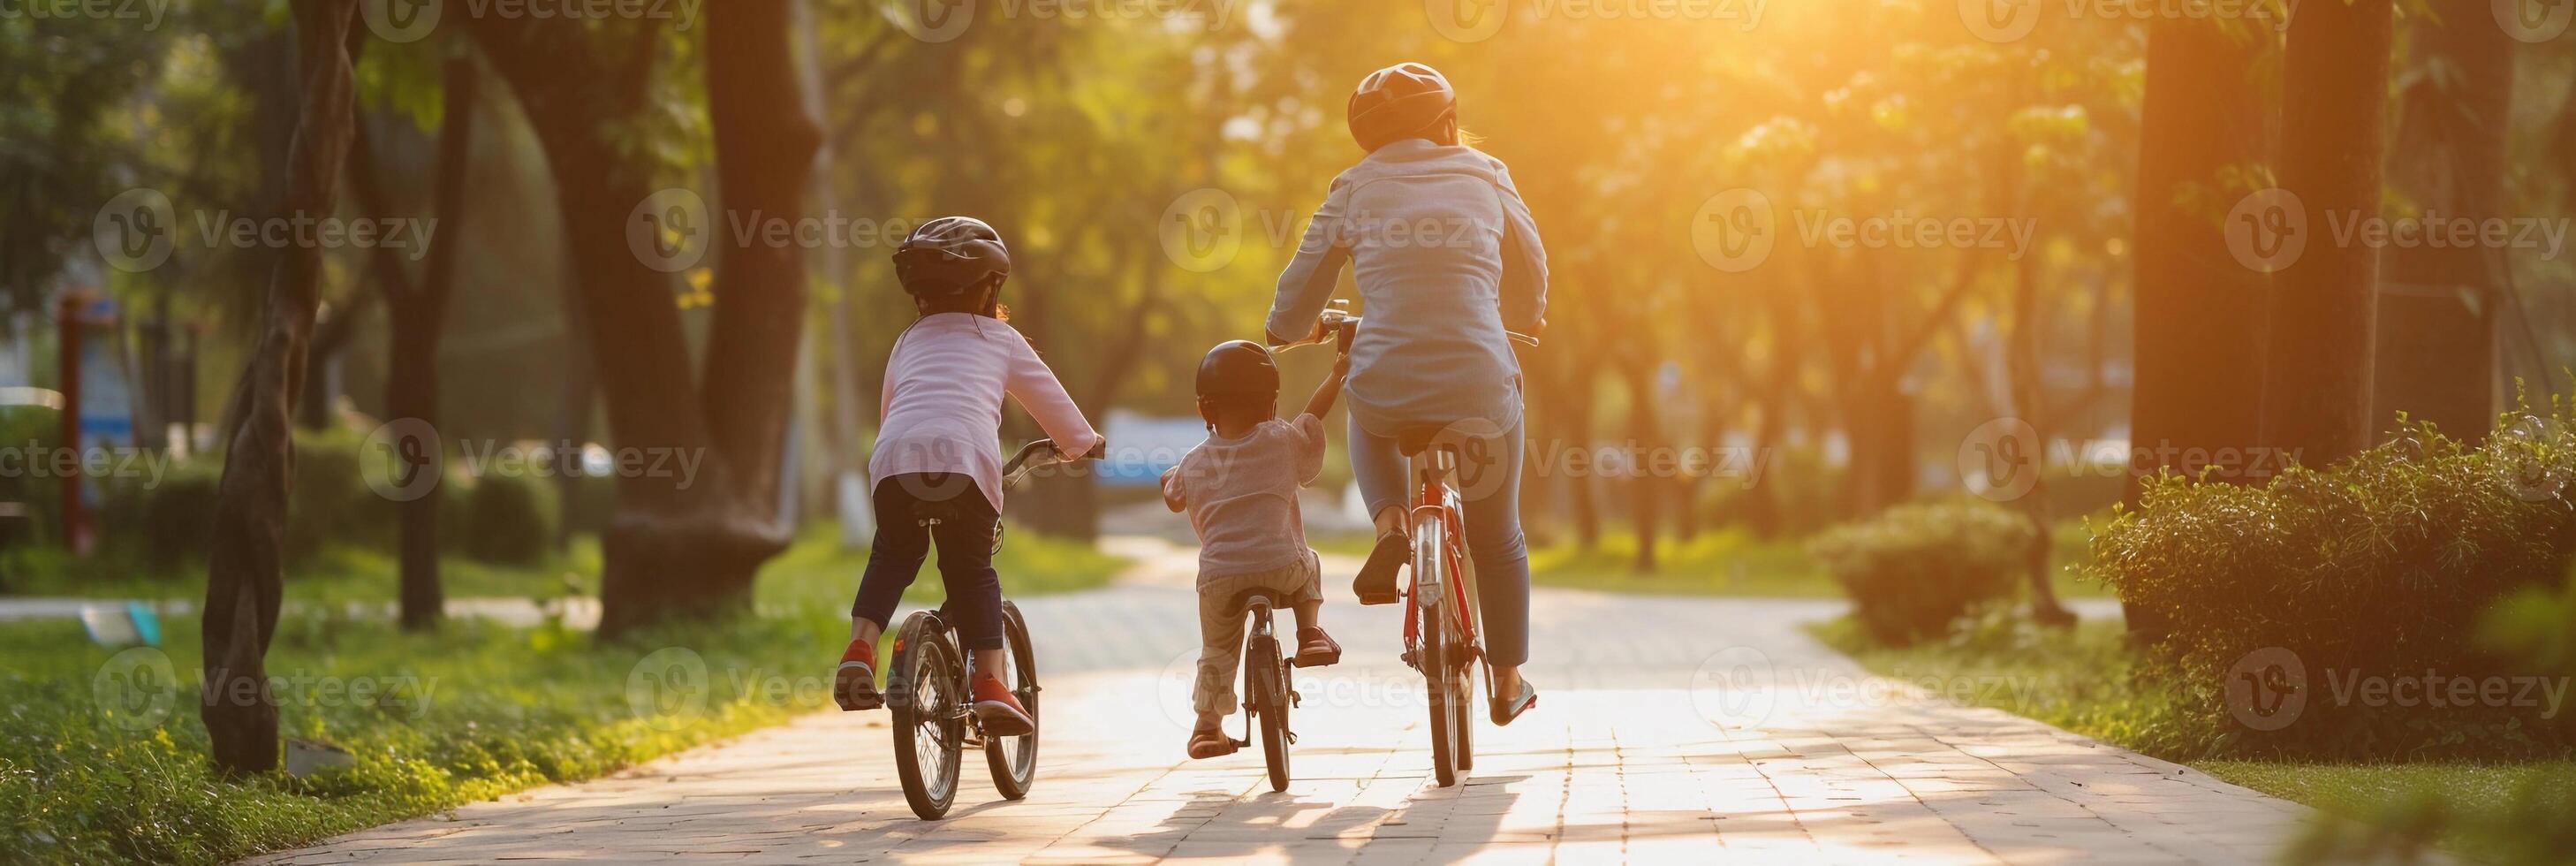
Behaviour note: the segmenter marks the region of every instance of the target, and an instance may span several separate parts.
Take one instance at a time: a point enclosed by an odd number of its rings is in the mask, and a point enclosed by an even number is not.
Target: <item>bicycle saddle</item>
[[[1420,454],[1439,442],[1441,435],[1450,426],[1445,424],[1416,423],[1404,425],[1398,429],[1397,439],[1400,452],[1405,456],[1410,457]]]
[[[1256,601],[1264,604],[1275,610],[1292,606],[1283,595],[1272,589],[1263,587],[1253,587],[1239,592],[1229,601],[1227,609],[1240,613],[1249,610]]]

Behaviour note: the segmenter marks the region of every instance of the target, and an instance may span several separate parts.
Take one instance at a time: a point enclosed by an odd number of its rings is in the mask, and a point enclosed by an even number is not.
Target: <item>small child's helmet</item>
[[[1227,396],[1275,396],[1280,386],[1280,378],[1270,351],[1251,341],[1235,340],[1219,344],[1208,352],[1199,366],[1196,377],[1196,391],[1200,398]]]
[[[973,217],[949,216],[932,219],[915,228],[902,242],[893,256],[900,285],[910,295],[960,294],[980,286],[988,280],[1006,279],[1011,267],[1008,250],[993,227]]]

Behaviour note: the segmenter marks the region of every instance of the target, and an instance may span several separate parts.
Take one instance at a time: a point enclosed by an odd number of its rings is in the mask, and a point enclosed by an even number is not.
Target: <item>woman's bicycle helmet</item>
[[[1444,75],[1422,63],[1403,62],[1374,71],[1361,81],[1350,98],[1347,109],[1348,126],[1357,143],[1369,152],[1404,138],[1422,136],[1438,124],[1455,117],[1456,93]]]
[[[960,294],[983,287],[989,279],[995,287],[1008,276],[1011,265],[1007,249],[996,231],[982,220],[961,216],[938,217],[919,225],[904,239],[893,256],[899,282],[907,293],[915,296]]]

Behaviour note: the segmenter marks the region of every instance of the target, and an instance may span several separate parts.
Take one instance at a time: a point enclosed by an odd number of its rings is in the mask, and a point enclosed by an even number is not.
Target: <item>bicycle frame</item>
[[[1416,491],[1409,526],[1424,527],[1426,521],[1436,521],[1440,529],[1435,538],[1424,538],[1431,533],[1416,532],[1414,544],[1438,544],[1437,554],[1451,580],[1444,586],[1440,575],[1413,574],[1413,593],[1404,615],[1403,637],[1408,650],[1420,647],[1423,611],[1437,611],[1445,600],[1473,663],[1489,665],[1483,653],[1480,630],[1480,602],[1472,559],[1464,551],[1464,521],[1460,495],[1452,482],[1457,469],[1457,452],[1439,444],[1411,457],[1408,475],[1415,480]],[[1495,687],[1489,670],[1484,678],[1489,697]]]

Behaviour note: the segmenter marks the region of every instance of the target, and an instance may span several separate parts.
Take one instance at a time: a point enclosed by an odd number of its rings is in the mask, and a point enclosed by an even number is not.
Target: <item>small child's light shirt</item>
[[[1327,438],[1320,418],[1303,413],[1293,420],[1266,420],[1240,439],[1224,439],[1212,435],[1183,457],[1177,470],[1166,480],[1166,494],[1183,502],[1201,543],[1199,564],[1202,577],[1235,575],[1286,568],[1311,556],[1302,527],[1296,491],[1320,475]]]

